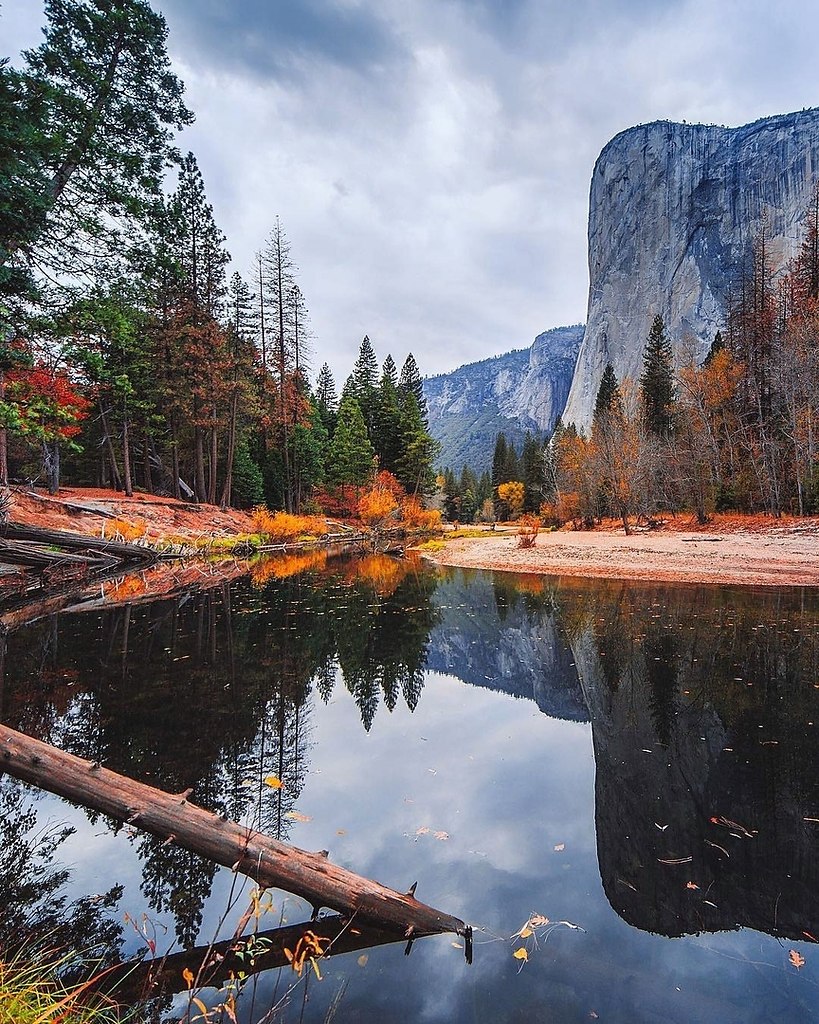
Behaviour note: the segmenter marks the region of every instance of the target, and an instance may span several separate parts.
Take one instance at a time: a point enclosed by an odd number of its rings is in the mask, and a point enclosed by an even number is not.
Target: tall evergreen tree
[[[508,459],[508,443],[505,434],[500,431],[496,437],[493,458],[491,476],[492,487],[495,488],[500,484],[506,481],[505,475]]]
[[[601,417],[621,407],[621,399],[619,385],[612,363],[607,361],[601,380],[596,397],[594,412],[594,421],[599,421]]]
[[[12,219],[0,221],[0,247],[10,258],[26,260],[36,248],[38,265],[48,264],[58,272],[76,273],[87,258],[101,253],[101,248],[82,244],[87,235],[111,239],[112,228],[124,218],[142,217],[159,196],[165,169],[173,154],[171,143],[174,130],[193,121],[182,101],[182,84],[172,72],[166,49],[167,29],[164,19],[143,0],[46,0],[45,41],[26,53],[17,101],[26,125],[34,113],[38,126],[37,157],[16,182],[35,220],[24,227]]]
[[[671,344],[666,332],[662,316],[658,314],[654,320],[645,346],[643,360],[643,370],[640,380],[640,386],[646,425],[653,434],[660,437],[669,437],[673,428],[673,408],[676,396],[674,380],[673,359]]]
[[[368,430],[372,436],[374,422],[378,376],[378,363],[369,337],[365,335],[362,341],[357,359],[352,372],[352,385]]]
[[[393,358],[389,354],[384,362],[381,379],[375,398],[374,418],[372,436],[373,445],[379,458],[380,468],[394,473],[402,453],[402,416],[397,385],[397,372]]]
[[[331,435],[335,427],[335,423],[338,406],[338,400],[334,378],[328,365],[325,361],[319,371],[316,384],[316,403],[327,433]]]
[[[415,402],[421,416],[424,427],[428,429],[428,411],[423,389],[423,384],[417,364],[413,354],[409,352],[402,367],[398,384],[399,395],[402,403],[411,395],[415,397]]]
[[[338,422],[327,452],[327,477],[330,482],[342,486],[346,484],[361,485],[365,483],[373,468],[374,451],[371,445],[358,401],[353,395],[347,394],[342,400],[338,416]]]

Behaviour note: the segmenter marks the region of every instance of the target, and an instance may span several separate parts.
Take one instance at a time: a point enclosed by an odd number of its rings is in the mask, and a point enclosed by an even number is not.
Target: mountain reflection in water
[[[252,577],[201,587],[172,597],[72,612],[32,622],[7,636],[0,708],[5,723],[130,776],[176,792],[192,786],[194,801],[288,839],[317,756],[312,726],[322,707],[341,697],[353,701],[365,733],[378,733],[380,716],[436,701],[435,673],[531,702],[533,713],[568,723],[591,723],[597,865],[608,902],[623,920],[645,932],[677,936],[745,927],[806,944],[819,936],[819,752],[819,597],[816,592],[657,586],[526,577],[457,570],[438,574],[420,562],[383,559],[328,560],[312,554],[262,563]],[[183,946],[197,942],[216,871],[201,859],[137,834],[129,839],[140,864],[142,893],[149,911],[171,919]],[[16,852],[11,838],[31,817],[15,783],[6,780],[0,877],[6,876]],[[536,823],[539,751],[531,751],[525,801]],[[494,895],[488,881],[486,893],[465,893],[462,905],[441,908],[469,917],[471,903],[482,913]],[[7,891],[8,921],[28,919],[11,905],[38,902],[30,886]],[[603,925],[594,943],[595,971],[604,973]],[[487,721],[486,760],[498,757]],[[461,813],[460,793],[448,794],[453,815]],[[784,1002],[795,1020],[802,1003]],[[281,789],[265,784],[272,775],[283,782]],[[485,829],[503,827],[488,817]]]

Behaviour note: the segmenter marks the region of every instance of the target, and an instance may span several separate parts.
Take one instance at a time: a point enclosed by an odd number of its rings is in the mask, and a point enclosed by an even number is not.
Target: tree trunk
[[[467,959],[471,958],[471,929],[463,921],[416,901],[413,887],[404,895],[330,863],[325,852],[310,853],[277,841],[188,802],[189,791],[172,795],[135,781],[11,729],[0,724],[0,770],[152,834],[253,878],[262,888],[278,887],[306,899],[316,909],[327,907],[360,920],[397,930],[407,939],[433,934],[452,933],[464,936]]]
[[[60,471],[60,441],[56,440],[42,441],[43,457],[43,465],[49,493],[53,495],[58,493],[59,489]]]
[[[151,466],[151,458],[153,446],[152,439],[147,430],[144,433],[144,483],[147,493],[154,494],[154,489],[153,478]]]
[[[123,411],[122,437],[123,453],[123,478],[125,494],[129,497],[133,497],[132,471],[131,467],[130,446],[130,437],[127,407]]]
[[[233,463],[235,455],[237,414],[238,410],[238,390],[234,387],[231,409],[226,460],[225,478],[219,506],[223,510],[231,504],[232,494],[232,485]]]
[[[194,470],[194,487],[197,501],[202,502],[207,501],[207,492],[205,483],[204,460],[204,441],[202,428],[197,425],[194,429],[194,457],[195,461]]]
[[[0,486],[8,486],[9,482],[8,471],[8,453],[7,430],[5,426],[0,426]],[[5,398],[5,371],[0,368],[0,404],[2,404]]]
[[[171,451],[172,463],[173,485],[173,495],[177,500],[181,500],[179,453],[178,437],[177,433],[175,416],[172,416],[170,425],[171,429]]]
[[[215,504],[217,495],[217,469],[218,465],[217,448],[218,441],[217,420],[217,411],[214,406],[213,413],[213,424],[211,428],[209,462],[208,501],[211,504]]]
[[[103,437],[105,449],[108,455],[114,488],[118,490],[122,490],[122,479],[117,460],[108,424],[107,416],[103,403],[100,401],[100,420],[103,431]]]

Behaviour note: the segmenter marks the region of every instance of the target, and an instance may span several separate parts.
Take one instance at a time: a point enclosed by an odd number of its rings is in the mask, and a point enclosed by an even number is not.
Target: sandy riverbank
[[[621,528],[541,533],[534,549],[521,549],[515,535],[490,533],[483,537],[451,539],[432,557],[438,564],[565,576],[675,582],[791,586],[806,585],[819,586],[819,518],[781,520],[749,518],[743,522],[735,517],[696,528],[690,522],[625,536]]]

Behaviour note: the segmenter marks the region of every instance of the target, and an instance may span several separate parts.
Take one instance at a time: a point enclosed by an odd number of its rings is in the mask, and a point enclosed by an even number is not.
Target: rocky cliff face
[[[805,212],[819,173],[819,108],[768,118],[737,128],[658,122],[633,128],[616,136],[603,150],[593,172],[590,196],[589,235],[590,287],[586,330],[563,419],[586,427],[591,420],[597,390],[606,362],[611,361],[619,379],[639,377],[645,340],[654,316],[662,313],[679,358],[692,342],[700,360],[706,353],[716,331],[724,325],[726,294],[766,216],[770,249],[777,264],[791,258],[800,243]]]
[[[431,434],[444,446],[438,464],[459,470],[465,462],[478,472],[490,468],[496,434],[502,431],[519,446],[527,429],[537,433],[551,431],[565,404],[583,332],[581,325],[550,330],[539,335],[529,349],[513,351],[504,355],[463,366],[447,374],[429,378],[423,382],[428,407]]]

